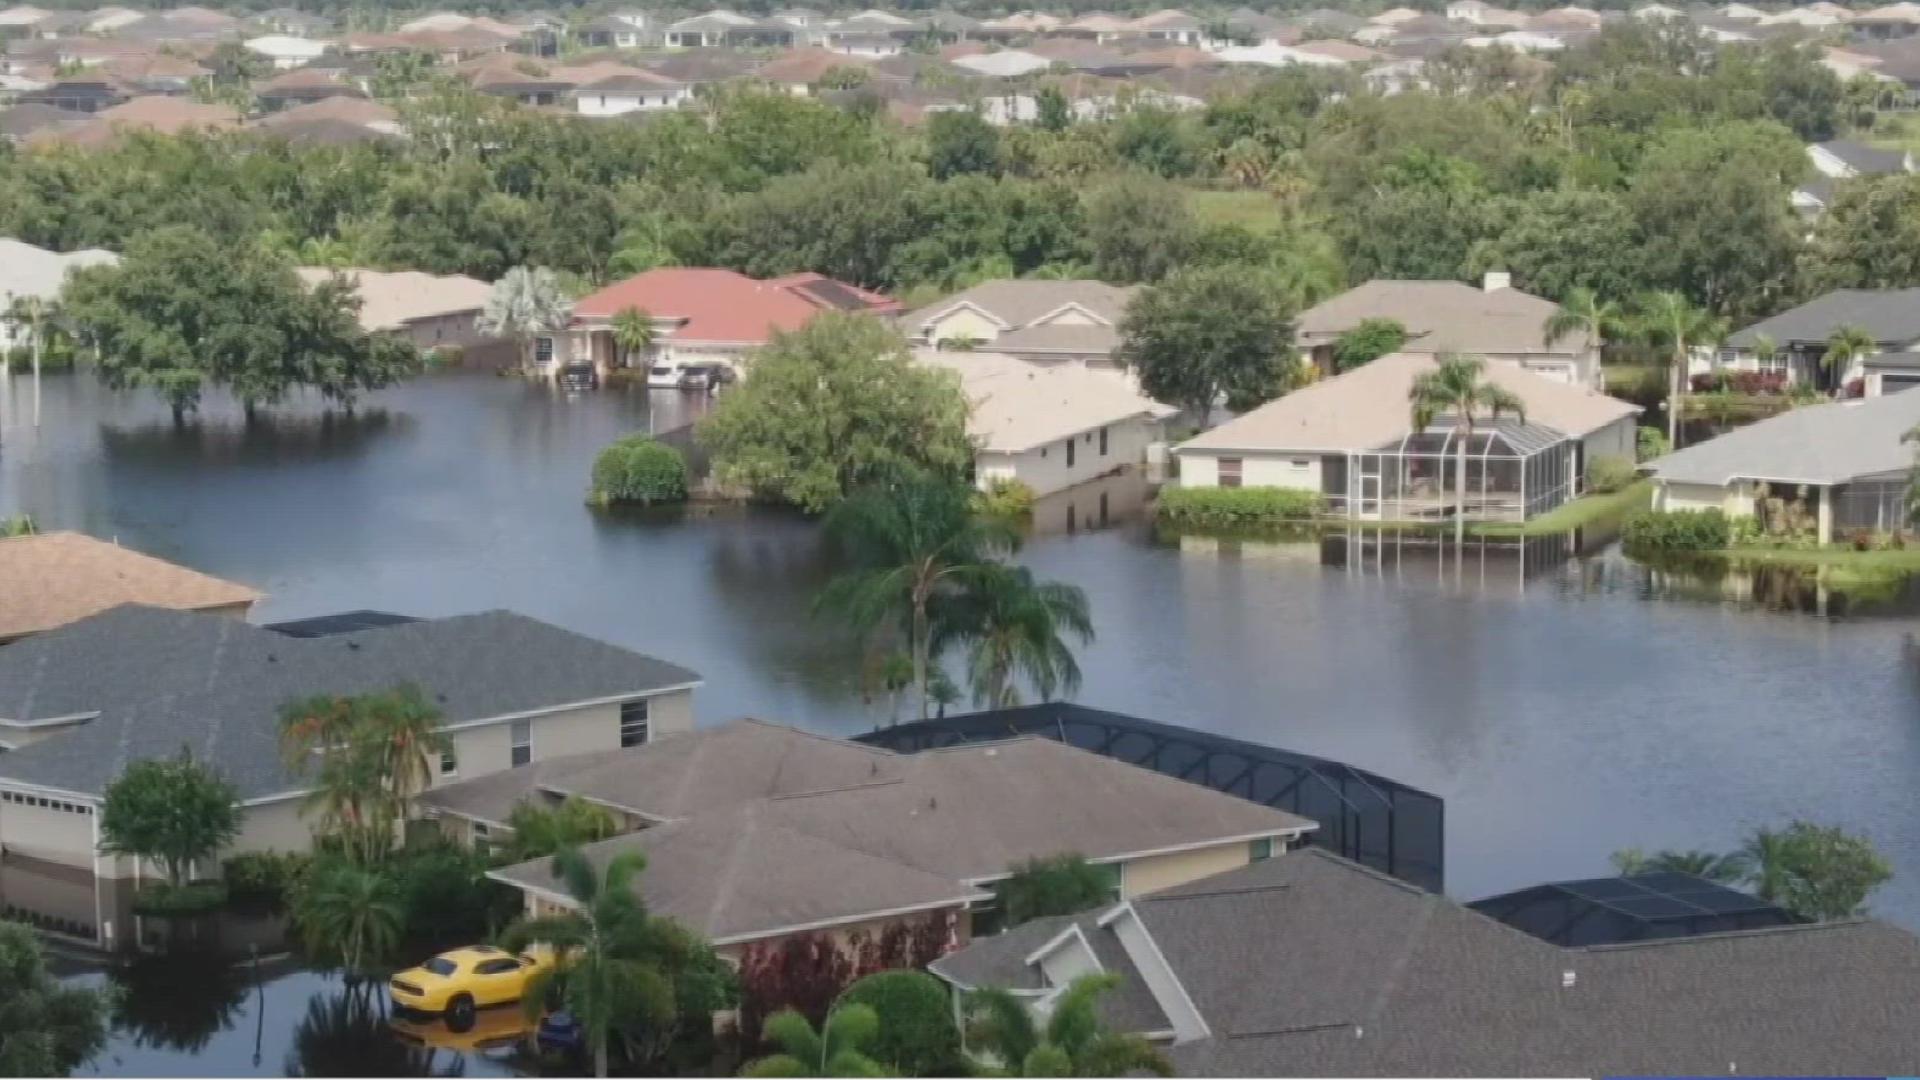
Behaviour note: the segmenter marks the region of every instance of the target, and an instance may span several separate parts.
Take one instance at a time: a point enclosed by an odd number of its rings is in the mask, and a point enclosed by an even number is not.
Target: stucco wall
[[[1238,457],[1242,460],[1242,487],[1265,486],[1320,491],[1322,482],[1322,462],[1320,454],[1233,453],[1205,451],[1180,453],[1180,486],[1193,487],[1218,487],[1218,459]]]
[[[1242,842],[1148,857],[1128,862],[1123,869],[1122,894],[1129,898],[1169,888],[1247,865],[1250,852],[1249,843]]]
[[[970,339],[981,342],[990,342],[996,339],[1001,331],[999,326],[970,308],[961,308],[934,322],[928,332],[927,341],[936,344],[943,340],[957,340]]]
[[[619,704],[610,703],[529,717],[531,760],[619,749]],[[458,771],[442,776],[435,768],[435,784],[474,778],[511,768],[511,721],[501,721],[451,732]],[[680,690],[648,696],[650,729],[653,736],[693,729],[692,690]]]
[[[306,798],[298,797],[247,807],[244,812],[241,831],[224,855],[247,851],[305,852],[312,845],[313,823],[303,813],[306,807]],[[216,867],[205,866],[198,868],[203,875],[213,873]]]
[[[1656,486],[1655,509],[1666,511],[1718,509],[1730,516],[1747,516],[1753,513],[1753,495],[1745,482],[1736,482],[1725,487],[1659,481]]]
[[[1630,461],[1636,459],[1637,447],[1637,416],[1630,415],[1588,435],[1583,441],[1587,461],[1590,465],[1596,457],[1605,456],[1622,457]]]
[[[1028,485],[1038,495],[1046,495],[1093,479],[1125,466],[1138,464],[1144,460],[1147,447],[1160,437],[1160,424],[1138,418],[1107,426],[1108,439],[1106,455],[1100,453],[1098,428],[1074,436],[1074,465],[1068,467],[1066,440],[1058,440],[1020,454],[980,453],[976,458],[976,483],[983,488],[995,477],[1014,477]]]

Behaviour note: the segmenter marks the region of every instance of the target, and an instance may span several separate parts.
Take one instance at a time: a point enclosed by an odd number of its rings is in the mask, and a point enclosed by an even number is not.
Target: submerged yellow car
[[[554,960],[552,952],[542,949],[516,955],[492,946],[468,946],[441,953],[416,966],[396,973],[389,981],[390,998],[396,1006],[417,1012],[445,1014],[451,1024],[470,1024],[476,1009],[521,1000],[530,977],[551,971]]]

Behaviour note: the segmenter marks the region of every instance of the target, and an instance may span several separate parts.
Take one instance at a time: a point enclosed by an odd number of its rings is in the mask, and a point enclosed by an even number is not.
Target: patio
[[[1423,432],[1412,432],[1371,452],[1326,457],[1323,461],[1323,488],[1330,510],[1356,519],[1398,521],[1449,521],[1462,514],[1474,521],[1521,522],[1558,506],[1579,493],[1580,454],[1560,431],[1503,417],[1463,434],[1443,417]],[[1465,438],[1465,497],[1460,496],[1461,442]]]

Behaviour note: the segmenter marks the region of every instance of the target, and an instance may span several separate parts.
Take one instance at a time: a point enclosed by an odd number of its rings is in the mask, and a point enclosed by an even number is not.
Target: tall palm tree
[[[1746,869],[1746,880],[1758,898],[1768,903],[1779,903],[1787,891],[1793,855],[1791,837],[1783,831],[1760,827],[1749,835],[1737,853],[1744,862]]]
[[[1689,351],[1693,345],[1716,343],[1726,332],[1725,320],[1695,306],[1681,294],[1671,290],[1644,295],[1636,304],[1636,323],[1650,344],[1668,346],[1670,369],[1668,411],[1668,437],[1671,444],[1678,450],[1678,429],[1682,398],[1685,394]]]
[[[1822,368],[1829,373],[1830,380],[1836,388],[1855,361],[1879,350],[1879,344],[1870,332],[1856,325],[1849,324],[1836,327],[1829,336],[1826,348],[1821,358]]]
[[[941,655],[948,645],[961,645],[966,651],[969,678],[974,703],[994,709],[1020,704],[1016,680],[1023,677],[1043,701],[1074,694],[1082,676],[1065,636],[1072,635],[1085,645],[1095,638],[1084,591],[1076,586],[1052,582],[1037,582],[1028,568],[993,566],[939,604],[933,617],[933,655]]]
[[[1119,986],[1122,977],[1112,972],[1081,976],[1073,980],[1056,1001],[1042,1029],[1023,1000],[1000,988],[974,990],[965,1000],[969,1042],[988,1051],[1008,1074],[1016,1076],[1121,1076],[1145,1071],[1164,1077],[1174,1074],[1171,1064],[1145,1037],[1108,1031],[1098,1012],[1099,999]]]
[[[512,267],[493,287],[477,325],[482,333],[515,340],[523,370],[534,367],[533,341],[536,336],[559,333],[567,325],[571,312],[571,303],[550,268]]]
[[[553,855],[550,872],[573,902],[561,913],[523,919],[507,930],[503,942],[516,952],[535,942],[552,947],[562,959],[552,974],[530,982],[521,1000],[530,1017],[538,1015],[556,997],[582,1026],[598,1077],[609,1076],[611,1040],[637,1028],[664,1028],[675,1020],[677,1009],[675,986],[666,972],[683,966],[692,940],[672,925],[650,918],[633,885],[646,864],[639,852],[618,853],[601,871],[577,848],[568,847]]]
[[[363,974],[394,952],[404,931],[405,911],[393,879],[382,870],[335,857],[317,860],[294,906],[294,917],[310,952],[337,955],[348,974]]]
[[[858,1002],[838,1006],[830,1012],[818,1032],[802,1014],[788,1008],[766,1019],[762,1032],[784,1051],[750,1062],[740,1075],[747,1077],[878,1077],[887,1075],[887,1070],[865,1052],[879,1034],[879,1017],[872,1007]]]
[[[377,861],[391,849],[397,824],[404,819],[413,798],[430,785],[439,759],[452,751],[451,741],[440,728],[442,717],[416,686],[402,686],[392,691],[349,697],[323,695],[287,703],[281,714],[281,750],[290,771],[314,778],[308,805],[319,808],[324,827],[340,835],[354,857],[367,864]]]
[[[1457,446],[1457,504],[1455,511],[1457,540],[1463,540],[1467,505],[1467,452],[1480,414],[1496,420],[1504,413],[1512,413],[1524,423],[1524,405],[1517,396],[1497,384],[1483,379],[1486,362],[1478,357],[1442,354],[1435,368],[1419,373],[1409,390],[1411,422],[1416,432],[1424,431],[1441,415],[1452,416]]]
[[[1624,322],[1624,312],[1618,304],[1600,298],[1594,290],[1584,287],[1575,287],[1569,291],[1559,308],[1546,320],[1543,329],[1547,344],[1551,345],[1575,333],[1584,333],[1592,347],[1598,351],[1608,339],[1618,337]]]
[[[929,686],[932,634],[929,612],[937,596],[959,590],[988,572],[994,557],[1015,547],[1017,535],[1006,523],[973,514],[968,491],[960,485],[924,478],[909,478],[893,484],[869,488],[850,497],[829,513],[826,522],[827,535],[840,547],[853,567],[831,580],[816,599],[815,610],[836,612],[864,633],[890,623],[903,627],[912,664],[921,720],[931,716]]]
[[[622,366],[632,366],[632,359],[635,354],[644,354],[655,344],[656,330],[651,315],[636,306],[629,306],[616,313],[611,324],[612,338],[621,355]]]

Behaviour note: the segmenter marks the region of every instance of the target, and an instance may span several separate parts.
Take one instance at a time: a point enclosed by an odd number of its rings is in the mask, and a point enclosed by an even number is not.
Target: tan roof
[[[171,134],[194,128],[213,129],[237,126],[240,118],[236,110],[226,105],[204,104],[169,96],[151,95],[135,98],[99,112],[97,116],[116,126],[150,129],[165,134]]]
[[[261,91],[346,86],[336,73],[327,70],[314,68],[295,68],[260,82],[255,89]]]
[[[1142,395],[1125,373],[1076,363],[1041,364],[998,353],[936,350],[925,347],[914,352],[919,363],[955,371],[969,404],[968,432],[980,449],[991,452],[1018,453],[1097,428],[1141,417],[1162,419],[1178,411]]]
[[[652,72],[627,64],[606,60],[598,60],[586,63],[552,68],[548,75],[552,81],[569,83],[579,86],[589,85],[611,79],[637,79],[648,83],[660,85],[675,85],[671,80]]]
[[[1325,344],[1369,317],[1397,320],[1408,332],[1407,351],[1427,353],[1528,354],[1575,356],[1587,352],[1588,342],[1585,333],[1570,334],[1549,346],[1545,339],[1545,323],[1559,309],[1555,303],[1512,288],[1487,290],[1450,280],[1402,280],[1374,279],[1302,312],[1296,324],[1301,345]]]
[[[1244,450],[1255,451],[1347,452],[1379,448],[1412,432],[1408,394],[1417,375],[1438,366],[1430,355],[1392,353],[1356,369],[1303,387],[1182,444],[1175,452]],[[1638,407],[1593,391],[1534,374],[1509,361],[1487,363],[1484,378],[1515,394],[1525,405],[1525,421],[1577,439],[1639,411]]]
[[[377,130],[390,132],[398,130],[398,114],[392,108],[369,99],[348,95],[336,95],[321,100],[272,113],[254,122],[253,126],[270,130],[280,126],[315,120],[340,120],[363,125]]]
[[[123,604],[133,603],[186,610],[248,606],[262,597],[261,592],[76,532],[56,532],[0,540],[0,642],[54,628]]]
[[[755,77],[772,82],[796,84],[813,84],[836,68],[869,66],[870,60],[819,48],[802,48],[788,51],[767,62],[754,73]]]
[[[1303,42],[1291,47],[1298,51],[1348,62],[1364,62],[1381,59],[1386,55],[1378,50],[1351,42],[1329,39]]]
[[[908,334],[917,334],[926,323],[962,306],[975,308],[1008,329],[1026,326],[1071,304],[1077,305],[1096,317],[1116,325],[1138,287],[1118,286],[1095,280],[1025,280],[1003,279],[984,282],[901,316],[899,321]]]
[[[374,270],[301,267],[297,272],[310,285],[316,285],[339,273],[353,283],[362,302],[359,317],[362,327],[369,331],[397,329],[417,319],[479,310],[484,307],[491,289],[487,283],[461,275],[439,276],[416,271],[383,272]]]

